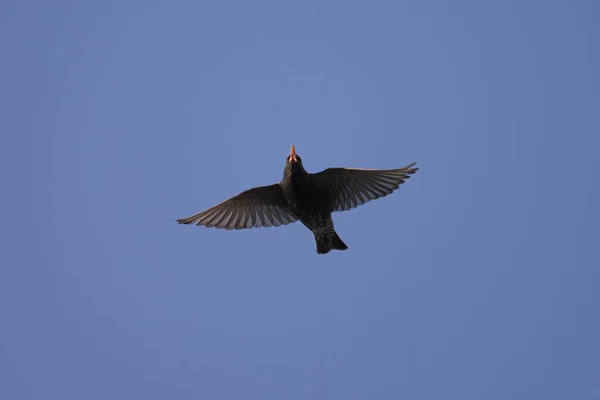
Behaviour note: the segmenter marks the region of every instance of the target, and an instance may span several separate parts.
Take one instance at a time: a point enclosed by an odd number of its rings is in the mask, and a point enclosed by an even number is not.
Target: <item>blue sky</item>
[[[4,1],[0,6],[0,164],[3,184],[0,271],[0,399],[412,399],[598,399],[600,367],[599,272],[600,71],[598,3],[593,1],[221,2],[175,1],[55,1]],[[312,235],[301,225],[230,232],[176,224],[174,220],[203,210],[246,189],[279,181],[292,143],[311,173],[329,167],[396,168],[417,160],[420,170],[396,194],[334,216],[337,231],[350,250],[317,256]]]

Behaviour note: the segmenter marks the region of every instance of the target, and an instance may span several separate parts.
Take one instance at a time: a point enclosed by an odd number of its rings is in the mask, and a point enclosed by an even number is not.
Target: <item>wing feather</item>
[[[369,201],[384,197],[392,193],[397,189],[419,169],[412,167],[417,163],[413,163],[401,168],[385,170],[342,168],[330,168],[313,175],[315,181],[319,187],[328,192],[330,199],[330,205],[331,211],[344,211],[352,209]]]
[[[280,184],[271,185],[252,188],[195,215],[177,220],[178,224],[193,224],[229,230],[236,229],[247,229],[255,227],[266,227],[286,225],[297,221],[297,218],[289,208]]]

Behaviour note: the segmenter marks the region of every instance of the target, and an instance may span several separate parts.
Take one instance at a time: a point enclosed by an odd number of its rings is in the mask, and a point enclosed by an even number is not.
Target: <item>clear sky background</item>
[[[205,399],[600,399],[599,239],[600,171],[600,4],[596,1],[390,1],[386,2],[176,1],[4,1],[0,5],[0,172],[2,179],[0,278],[0,398],[8,400]],[[334,216],[337,229],[350,250],[317,256],[313,236],[301,225],[230,232],[175,224],[175,219],[196,213],[249,188],[279,181],[292,143],[312,173],[328,167],[398,168],[416,160],[421,168],[396,194]]]

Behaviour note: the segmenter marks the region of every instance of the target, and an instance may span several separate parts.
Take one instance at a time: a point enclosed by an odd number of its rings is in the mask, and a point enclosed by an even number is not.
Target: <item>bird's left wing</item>
[[[195,215],[177,220],[178,224],[193,224],[229,230],[234,229],[246,229],[256,227],[266,227],[286,225],[298,221],[289,208],[282,189],[278,183],[273,185],[257,187],[250,189]]]
[[[413,163],[402,168],[385,170],[340,168],[330,168],[318,173],[312,175],[318,186],[329,194],[331,211],[344,211],[349,210],[372,200],[389,195],[408,179],[410,175],[415,173],[419,168],[412,168],[417,163]]]

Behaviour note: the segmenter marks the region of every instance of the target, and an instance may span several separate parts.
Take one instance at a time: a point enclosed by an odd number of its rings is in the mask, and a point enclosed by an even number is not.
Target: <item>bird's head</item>
[[[302,160],[300,156],[296,153],[294,144],[292,145],[290,153],[286,159],[286,167],[287,165],[294,166],[302,166]]]
[[[296,153],[294,144],[292,145],[290,153],[286,159],[286,170],[290,172],[298,173],[299,172],[306,173],[303,166],[301,157]]]

